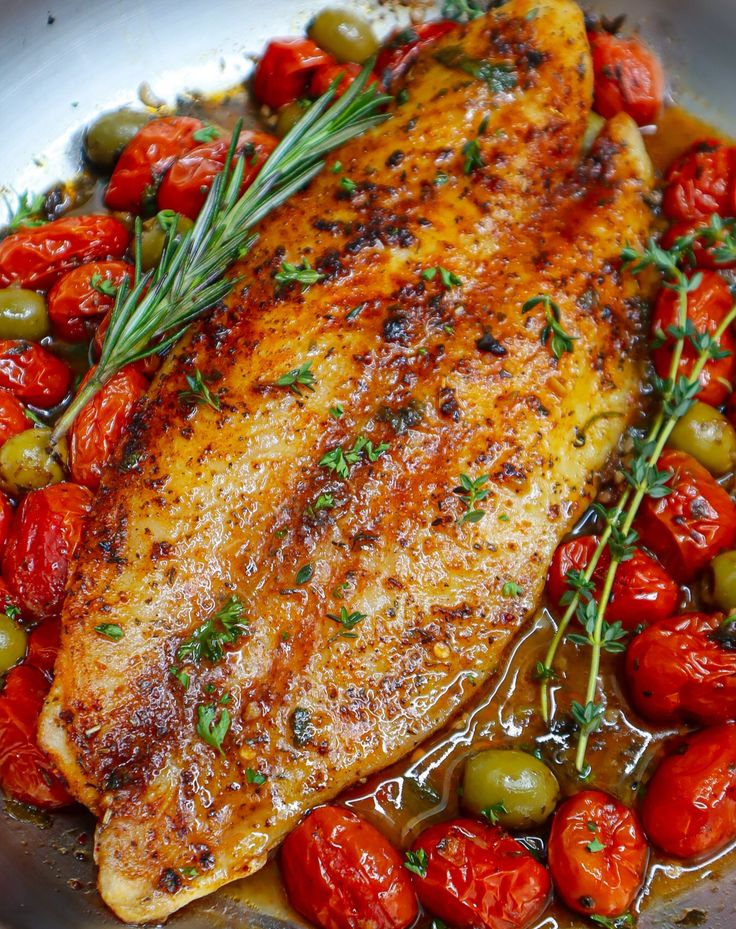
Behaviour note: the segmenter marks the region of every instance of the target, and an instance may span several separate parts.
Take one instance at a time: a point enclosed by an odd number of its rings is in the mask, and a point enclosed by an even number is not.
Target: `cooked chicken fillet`
[[[160,920],[190,901],[257,870],[306,811],[403,756],[475,697],[538,602],[552,550],[595,492],[597,476],[637,407],[643,298],[635,280],[619,271],[622,246],[642,243],[649,232],[651,172],[636,126],[624,115],[611,121],[589,157],[580,154],[591,104],[591,65],[582,14],[571,0],[514,0],[426,49],[407,80],[408,97],[384,125],[335,153],[321,176],[261,225],[257,246],[236,270],[241,279],[226,307],[193,330],[166,361],[103,484],[70,581],[56,679],[44,712],[40,737],[77,797],[99,815],[96,848],[101,895],[116,914],[128,921]],[[221,656],[188,646],[194,633],[228,604],[236,620],[238,600],[245,610]],[[543,335],[550,303],[521,308],[538,294],[555,301],[570,352]],[[276,282],[283,263],[309,263],[322,277],[310,286]],[[180,395],[197,369],[219,404],[197,403]],[[94,630],[101,624],[119,625],[123,637],[113,641]]]

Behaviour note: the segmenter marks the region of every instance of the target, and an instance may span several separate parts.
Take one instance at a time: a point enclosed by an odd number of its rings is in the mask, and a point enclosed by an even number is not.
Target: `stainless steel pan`
[[[301,0],[113,0],[0,0],[0,113],[3,131],[0,149],[0,182],[15,190],[41,191],[55,181],[72,176],[80,166],[80,138],[83,127],[99,112],[136,101],[141,83],[146,81],[156,95],[171,102],[182,89],[209,91],[233,86],[250,72],[251,58],[270,36],[299,32],[321,0],[308,4]],[[101,929],[120,925],[103,907],[96,894],[91,856],[92,820],[79,811],[62,813],[40,825],[0,816],[0,925],[6,929]],[[611,16],[626,12],[664,57],[678,101],[713,123],[736,134],[736,94],[733,81],[736,44],[736,0],[600,0],[590,6]],[[694,890],[644,915],[642,929],[701,926],[705,929],[732,929],[736,924],[736,890],[733,880],[715,872],[703,875]],[[275,929],[275,921],[241,906],[223,892],[189,907],[169,923],[177,929],[231,929],[248,926]],[[383,30],[409,17],[406,7],[375,5],[373,13]]]

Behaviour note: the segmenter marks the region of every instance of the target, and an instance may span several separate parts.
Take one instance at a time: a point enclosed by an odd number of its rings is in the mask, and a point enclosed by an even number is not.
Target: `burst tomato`
[[[648,784],[642,808],[642,820],[647,834],[651,841],[667,854],[681,858],[691,858],[717,851],[736,838],[736,724],[728,723],[698,732],[675,742],[670,753],[660,763]]]
[[[8,390],[0,387],[0,445],[13,436],[30,428],[32,423],[26,414],[23,406],[17,398]]]
[[[111,216],[103,215],[65,217],[39,227],[29,228],[8,236],[0,242],[0,288],[15,283],[22,287],[39,290],[47,290],[64,273],[85,262],[110,258],[121,258],[128,246],[129,232],[123,224]]]
[[[308,38],[282,38],[271,40],[256,67],[254,78],[254,93],[261,102],[273,108],[277,109],[306,95],[306,90],[311,76],[316,69],[323,65],[334,64],[334,59]]]
[[[50,681],[53,676],[54,665],[60,645],[60,620],[55,617],[46,620],[32,630],[28,640],[28,649],[26,659],[26,663],[41,671]]]
[[[71,475],[76,482],[96,491],[99,487],[102,470],[113,455],[132,416],[136,402],[145,392],[148,386],[147,379],[131,365],[118,372],[83,408],[75,419],[69,435],[69,459]],[[92,375],[96,368],[92,368],[83,381],[80,389]]]
[[[696,237],[691,248],[692,252],[691,264],[698,268],[713,270],[732,268],[736,265],[736,259],[725,261],[719,261],[714,253],[722,242],[723,232],[715,240],[709,243],[712,233],[708,240]],[[711,229],[711,223],[705,219],[678,222],[669,226],[663,235],[661,240],[662,248],[671,249],[680,237],[688,237],[701,230]]]
[[[377,829],[351,811],[333,805],[315,809],[287,837],[281,849],[281,869],[289,901],[306,919],[323,929],[362,929],[367,926],[377,929],[403,929],[415,921],[417,914],[417,901],[409,874],[403,867],[400,855]]]
[[[662,107],[664,91],[664,76],[660,62],[651,50],[637,37],[623,38],[615,36],[603,30],[588,33],[591,48],[594,76],[594,110],[607,119],[625,111],[641,126],[655,122]]]
[[[411,26],[398,30],[387,39],[377,57],[375,72],[385,87],[390,88],[392,83],[401,77],[415,61],[421,50],[459,26],[453,20],[441,20]]]
[[[158,191],[158,205],[160,210],[169,209],[195,220],[199,213],[214,179],[223,170],[230,144],[230,138],[224,138],[196,147],[176,161],[165,176]],[[239,135],[237,153],[244,155],[244,170],[241,194],[252,184],[278,142],[274,136],[262,132],[244,131]]]
[[[628,909],[643,881],[648,855],[647,843],[637,818],[633,811],[602,791],[585,790],[567,799],[558,809],[553,820],[548,847],[549,864],[556,891],[568,907],[577,912],[612,917],[622,914]]]
[[[645,719],[658,724],[676,723],[684,720],[694,720],[702,724],[713,724],[736,718],[736,651],[718,636],[723,619],[721,614],[686,613],[664,620],[635,637],[629,646],[626,657],[626,675],[633,704]]]
[[[40,807],[52,809],[69,804],[72,800],[47,756],[40,749],[36,742],[39,715],[50,684],[39,670],[28,665],[22,665],[11,670],[7,676],[4,689],[0,695],[0,783],[7,795],[18,801]]]
[[[734,187],[736,160],[734,148],[714,139],[702,139],[695,142],[668,170],[662,208],[670,220],[690,221],[710,218],[714,213],[726,217],[734,212]]]
[[[154,203],[157,187],[166,172],[174,161],[199,144],[194,134],[205,127],[200,120],[190,117],[164,117],[145,124],[125,147],[113,171],[105,197],[106,205],[111,209],[138,212]]]
[[[134,274],[134,266],[122,261],[101,261],[84,264],[66,274],[58,280],[48,295],[48,312],[56,336],[71,342],[87,341],[92,335],[96,326],[104,315],[111,309],[115,301],[115,292],[126,276],[132,282]]]
[[[412,847],[414,853],[424,852],[426,856],[426,876],[415,876],[415,885],[421,903],[439,918],[458,929],[519,929],[526,926],[542,912],[548,900],[551,886],[548,871],[521,844],[500,829],[469,819],[457,819],[432,826],[418,836]]]
[[[665,450],[658,461],[660,470],[674,472],[667,485],[673,490],[659,500],[645,496],[636,525],[644,545],[651,549],[672,575],[685,582],[692,580],[720,551],[732,547],[736,539],[736,507],[727,492],[717,483],[706,469],[686,453],[674,450]]]
[[[0,387],[8,389],[19,399],[43,408],[51,408],[63,400],[71,386],[72,374],[70,367],[62,360],[36,343],[8,340],[0,340]],[[30,427],[27,421],[26,428]]]
[[[687,297],[687,319],[691,321],[697,331],[713,335],[734,304],[729,288],[721,276],[714,271],[702,271],[702,283]],[[698,398],[702,402],[717,406],[723,403],[731,391],[731,385],[736,375],[736,339],[729,327],[721,336],[719,346],[730,354],[726,357],[708,360],[700,376],[701,389]],[[679,314],[678,299],[674,289],[663,287],[658,294],[651,324],[652,336],[664,342],[652,351],[652,360],[658,375],[663,378],[668,378],[675,341],[669,331],[669,327],[677,327]],[[678,376],[689,376],[697,362],[697,352],[687,338],[684,343],[682,355],[678,370]]]
[[[92,504],[92,495],[88,488],[70,483],[59,483],[30,493],[22,500],[14,517],[3,561],[3,576],[12,594],[16,598],[25,617],[37,621],[57,615],[61,609],[70,561],[81,534],[84,519]]]

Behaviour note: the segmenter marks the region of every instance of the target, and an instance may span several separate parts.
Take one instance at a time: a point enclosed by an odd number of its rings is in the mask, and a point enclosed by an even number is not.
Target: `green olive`
[[[559,794],[559,786],[555,777],[546,765],[532,755],[522,751],[489,749],[470,757],[465,765],[462,802],[467,810],[477,815],[485,815],[509,828],[521,829],[544,823],[554,810]]]
[[[358,14],[347,9],[338,7],[327,7],[315,16],[308,28],[308,35],[314,42],[340,62],[352,62],[363,63],[378,50],[379,43],[369,22]]]
[[[715,408],[697,400],[677,423],[668,441],[670,446],[689,454],[701,463],[714,475],[719,476],[733,470],[736,463],[736,431],[726,417]]]
[[[276,135],[281,139],[296,125],[305,113],[308,108],[308,102],[298,100],[284,106],[278,111],[278,116],[275,128]]]
[[[721,553],[712,560],[708,570],[703,578],[703,597],[709,605],[716,607],[726,612],[736,611],[736,551],[731,550]]]
[[[175,222],[178,235],[192,228],[193,224],[189,218],[169,210],[159,212],[156,216],[145,221],[142,226],[141,245],[141,265],[144,271],[150,270],[156,267],[161,260],[166,235]],[[137,253],[137,242],[134,238],[133,250],[135,256]]]
[[[27,634],[21,626],[4,613],[0,613],[0,673],[4,673],[22,660],[26,653],[27,647]]]
[[[0,485],[14,496],[64,480],[64,466],[67,456],[67,445],[63,439],[52,449],[50,445],[51,430],[44,427],[28,429],[8,439],[0,448]]]
[[[147,113],[124,108],[119,110],[103,114],[88,127],[84,139],[85,154],[89,161],[98,166],[107,168],[112,167],[125,146],[152,117]]]
[[[45,299],[34,291],[13,287],[0,290],[0,339],[21,339],[29,341],[39,341],[49,334],[50,330],[48,311]]]

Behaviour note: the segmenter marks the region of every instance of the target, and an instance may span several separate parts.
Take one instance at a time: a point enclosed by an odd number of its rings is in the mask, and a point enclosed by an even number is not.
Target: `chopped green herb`
[[[306,292],[312,285],[317,283],[323,279],[324,275],[312,268],[308,261],[305,258],[300,265],[297,265],[286,262],[282,262],[281,271],[275,275],[275,279],[280,287],[285,287],[293,283],[298,283],[302,285],[302,293]]]
[[[493,94],[510,91],[517,86],[517,74],[513,66],[506,62],[495,62],[471,57],[466,54],[462,46],[446,46],[433,56],[442,64],[449,68],[462,71],[477,79],[485,82]]]
[[[339,624],[343,627],[342,631],[336,633],[333,639],[341,637],[344,638],[357,638],[357,634],[351,631],[366,618],[366,615],[356,611],[352,612],[348,612],[347,608],[342,606],[339,614],[326,614],[329,619]]]
[[[276,386],[286,386],[296,395],[301,396],[300,385],[313,391],[316,380],[310,369],[312,362],[307,360],[307,362],[279,377],[275,383]]]
[[[368,305],[365,301],[364,303],[359,304],[347,313],[346,318],[347,321],[351,321],[355,319]]]
[[[335,419],[338,419],[342,417],[344,413],[344,409],[342,405],[338,403],[330,407],[328,412],[331,417]]]
[[[189,879],[193,879],[198,875],[198,871],[196,867],[190,866],[186,866],[179,869],[180,873],[185,877]]]
[[[122,628],[116,624],[101,624],[94,627],[96,632],[101,635],[114,641],[120,640],[124,634]]]
[[[339,174],[343,170],[342,161],[336,161],[330,168],[330,172],[334,174]]]
[[[314,567],[312,563],[307,563],[298,570],[295,580],[296,585],[302,585],[307,583],[312,578],[314,571]]]
[[[405,855],[404,867],[408,870],[416,874],[422,878],[426,877],[428,862],[427,854],[424,849],[420,849],[416,852],[408,850]]]
[[[193,133],[192,138],[196,141],[202,143],[209,143],[219,138],[222,134],[220,130],[214,125],[207,125]]]
[[[449,289],[462,286],[462,279],[451,271],[441,266],[436,266],[423,271],[421,275],[424,279],[430,281],[434,280],[435,276],[439,273],[442,284],[445,289]]]
[[[498,515],[498,520],[503,522],[507,522],[510,520],[510,516],[506,513],[502,513]]]
[[[190,675],[183,671],[172,666],[169,669],[170,674],[181,684],[185,691],[188,690],[190,683]]]
[[[199,405],[204,404],[210,406],[213,410],[217,411],[221,410],[220,397],[212,394],[206,382],[206,380],[199,368],[195,368],[194,376],[188,374],[184,377],[190,389],[179,391],[179,400],[185,402],[193,402]]]
[[[509,813],[503,801],[500,801],[494,804],[484,807],[481,811],[481,813],[486,820],[492,825],[496,825],[498,822],[501,815]]]
[[[435,186],[443,186],[448,183],[450,179],[450,175],[444,172],[438,172],[433,182]]]
[[[464,173],[467,175],[471,174],[474,170],[479,169],[485,166],[481,153],[480,145],[477,139],[467,141],[463,146],[462,153],[465,159],[464,166]]]
[[[219,711],[215,704],[197,705],[197,716],[196,731],[203,740],[224,756],[222,744],[230,727],[230,716],[228,710],[224,708]]]
[[[354,181],[347,177],[342,177],[340,181],[340,188],[344,191],[351,195],[357,189],[357,185]]]
[[[266,776],[258,772],[251,768],[247,768],[246,773],[247,782],[254,785],[259,786],[263,785],[266,781]]]
[[[320,511],[332,509],[336,506],[333,495],[330,493],[321,493],[318,497],[314,504],[307,507],[307,512],[313,516]]]
[[[604,850],[606,846],[596,836],[593,840],[586,845],[587,850],[591,853],[596,853]]]
[[[179,661],[187,660],[197,663],[205,659],[215,664],[223,658],[223,646],[236,642],[247,630],[247,623],[243,619],[243,605],[237,597],[232,595],[222,608],[212,617],[199,626],[189,638],[184,641],[177,651],[176,656]]]
[[[590,920],[605,929],[633,929],[634,923],[633,917],[630,913],[626,913],[619,916],[613,917],[607,917],[595,914],[591,914],[589,917]]]
[[[17,196],[17,204],[8,222],[8,227],[11,231],[15,231],[22,227],[30,228],[46,224],[48,220],[38,215],[44,207],[45,197],[41,194],[32,197],[27,191]],[[10,205],[6,199],[10,210]]]
[[[459,495],[461,500],[466,505],[466,511],[458,521],[460,525],[466,522],[476,523],[485,515],[485,511],[476,507],[476,504],[488,496],[489,490],[483,486],[490,479],[487,474],[474,479],[461,472],[458,486],[453,489],[454,493]]]
[[[522,596],[523,588],[519,585],[510,581],[506,581],[502,587],[502,596],[509,598]]]
[[[403,105],[409,101],[409,93],[406,88],[402,88],[396,95],[395,99],[397,105]]]
[[[351,449],[345,452],[340,445],[326,453],[320,461],[318,466],[328,468],[344,480],[348,479],[350,466],[357,463],[363,453],[370,462],[374,462],[390,448],[389,443],[381,443],[374,448],[372,441],[367,439],[363,435],[359,435]]]
[[[98,292],[108,297],[115,298],[118,290],[118,287],[110,280],[102,275],[98,271],[92,274],[89,282],[91,287]]]
[[[7,604],[4,610],[5,615],[10,619],[14,621],[18,619],[21,614],[21,610],[17,605],[13,604]]]
[[[573,353],[573,342],[578,338],[569,335],[562,326],[560,308],[552,298],[545,294],[528,299],[522,307],[522,315],[540,305],[544,306],[546,323],[541,332],[541,342],[544,346],[549,340],[553,356],[558,360],[565,353]]]

